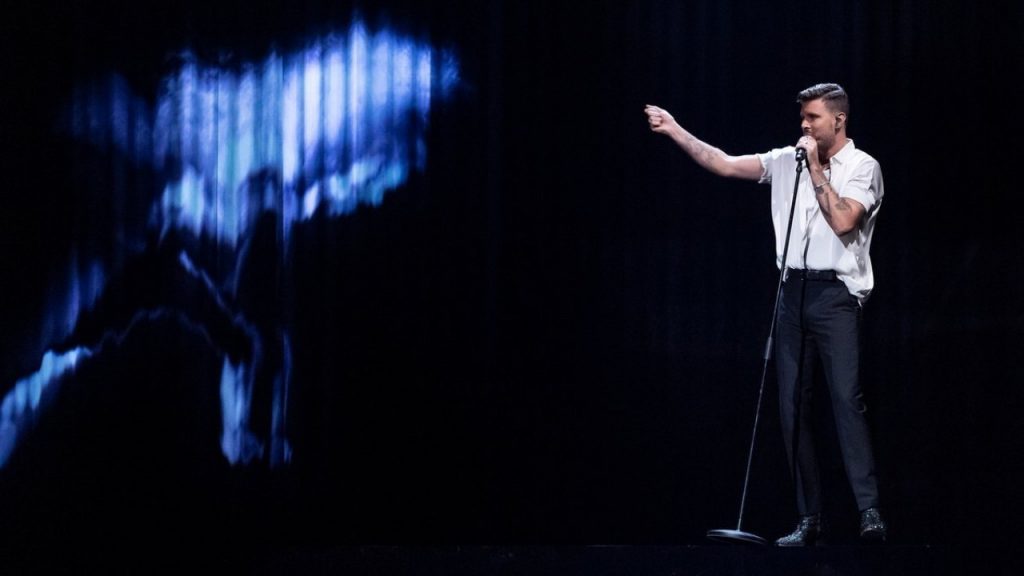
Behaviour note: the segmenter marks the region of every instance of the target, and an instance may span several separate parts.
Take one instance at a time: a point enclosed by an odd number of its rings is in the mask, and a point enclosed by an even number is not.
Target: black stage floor
[[[334,574],[352,576],[374,575],[487,576],[578,575],[713,576],[803,576],[864,575],[935,576],[956,575],[1015,576],[1023,573],[1018,550],[1011,547],[905,546],[824,546],[800,549],[726,545],[648,546],[366,546],[268,548],[227,546],[223,548],[176,546],[166,542],[156,545],[132,545],[109,542],[100,546],[26,551],[4,550],[4,574],[94,573],[115,574],[137,574],[165,572],[270,575]]]

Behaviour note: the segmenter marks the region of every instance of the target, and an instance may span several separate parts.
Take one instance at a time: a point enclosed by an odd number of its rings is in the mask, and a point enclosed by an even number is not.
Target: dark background
[[[294,462],[287,468],[227,467],[217,448],[219,359],[197,334],[174,322],[152,322],[78,371],[17,454],[0,473],[0,535],[28,544],[66,538],[160,537],[185,541],[308,544],[702,544],[707,529],[735,527],[776,281],[767,187],[706,174],[665,138],[648,132],[642,106],[658,103],[698,136],[734,154],[793,144],[799,135],[796,93],[815,82],[839,82],[851,94],[850,136],[882,164],[887,192],[872,245],[877,287],[865,310],[864,380],[894,542],[914,544],[999,543],[1019,540],[1024,350],[1017,108],[1024,12],[1018,3],[834,2],[598,2],[573,9],[568,2],[35,2],[3,17],[0,106],[0,366],[0,391],[35,369],[47,342],[40,324],[52,280],[76,242],[75,213],[91,201],[77,196],[81,157],[53,125],[76,83],[115,71],[151,97],[172,53],[188,45],[202,55],[229,51],[252,60],[362,17],[371,29],[386,25],[456,50],[463,82],[431,115],[428,167],[378,206],[297,231],[295,325]],[[744,528],[772,538],[790,526],[794,514],[769,377]],[[831,492],[827,510],[840,540],[853,538],[856,511],[833,443],[823,445]],[[125,167],[101,153],[94,171],[107,176]]]

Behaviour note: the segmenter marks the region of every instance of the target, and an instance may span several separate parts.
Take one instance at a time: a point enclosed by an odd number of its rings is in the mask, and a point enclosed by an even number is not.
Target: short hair
[[[844,89],[839,85],[834,83],[820,83],[803,90],[798,95],[797,102],[801,104],[821,98],[828,109],[833,113],[837,113],[841,112],[849,116],[849,101],[848,96]]]

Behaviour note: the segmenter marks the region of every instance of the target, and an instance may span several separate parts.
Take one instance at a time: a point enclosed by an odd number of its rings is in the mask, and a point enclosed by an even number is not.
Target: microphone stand
[[[713,540],[731,543],[754,544],[766,545],[767,541],[762,537],[742,530],[742,525],[747,497],[752,461],[755,447],[768,366],[772,355],[774,334],[786,271],[786,263],[801,173],[806,159],[804,149],[798,147],[796,169],[797,176],[795,180],[778,282],[769,333],[763,356],[763,366],[752,434],[749,450],[737,524],[736,529],[717,529],[708,531],[707,537]]]

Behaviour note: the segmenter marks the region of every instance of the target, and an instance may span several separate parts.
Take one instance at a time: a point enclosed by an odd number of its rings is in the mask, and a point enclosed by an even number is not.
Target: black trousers
[[[879,504],[878,485],[869,429],[865,415],[866,409],[859,380],[861,309],[842,281],[805,279],[791,274],[784,283],[779,312],[776,357],[781,424],[792,476],[796,487],[797,511],[802,515],[816,514],[822,511],[820,476],[812,427],[815,363],[820,361],[827,383],[845,470],[860,511]]]

